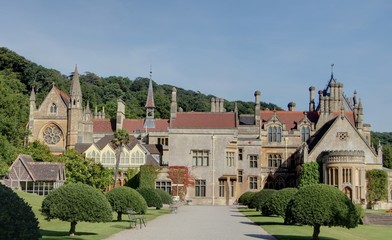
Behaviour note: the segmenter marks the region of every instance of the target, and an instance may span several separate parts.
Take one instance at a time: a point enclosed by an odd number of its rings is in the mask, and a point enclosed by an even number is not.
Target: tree
[[[0,224],[0,233],[1,239],[39,239],[40,235],[38,221],[30,206],[12,190],[4,185],[0,184]]]
[[[65,164],[67,183],[84,183],[99,189],[104,190],[111,183],[112,179],[112,172],[110,169],[103,167],[100,163],[96,163],[93,159],[86,159],[83,155],[79,153],[74,150],[68,150],[57,159],[61,162],[64,162]]]
[[[138,188],[137,191],[142,195],[146,202],[148,207],[154,207],[157,209],[159,209],[163,207],[162,199],[154,188],[142,187],[143,188]]]
[[[117,184],[117,178],[120,160],[120,157],[123,151],[123,147],[130,141],[128,132],[127,131],[122,129],[118,129],[114,134],[114,138],[112,140],[112,145],[113,143],[116,147],[116,164],[114,174],[114,185],[113,187],[115,188]]]
[[[313,239],[317,240],[319,235],[321,226],[339,226],[349,228],[355,228],[357,225],[359,220],[359,216],[356,210],[355,206],[347,196],[337,188],[333,186],[322,184],[315,184],[302,187],[298,191],[291,199],[286,210],[285,223],[292,224],[301,224],[313,226]]]
[[[192,185],[194,184],[194,180],[190,172],[188,167],[184,166],[169,166],[169,170],[168,173],[169,177],[172,181],[172,187],[173,187],[172,191],[173,195],[178,196],[183,200],[185,198],[187,187]]]
[[[317,162],[308,162],[310,163],[305,163],[302,165],[302,169],[300,173],[299,182],[299,187],[301,187],[314,184],[318,184],[320,179],[319,166]]]
[[[256,192],[252,192],[248,191],[250,192],[246,192],[241,195],[238,200],[238,203],[241,204],[248,206],[250,209],[250,204],[255,193]]]
[[[252,208],[256,208],[256,210],[261,210],[266,202],[277,190],[273,189],[263,189],[258,192],[256,192],[253,196],[250,204]],[[268,215],[268,212],[262,212],[263,215]]]
[[[42,203],[41,210],[42,214],[46,217],[47,220],[55,219],[70,222],[70,228],[69,235],[72,236],[76,234],[76,224],[81,221],[90,222],[107,222],[112,220],[112,210],[110,204],[102,192],[88,185],[80,183],[69,183],[71,184],[64,185],[56,189],[49,193]]]
[[[145,213],[147,209],[147,204],[143,197],[139,192],[129,187],[121,186],[120,187],[114,188],[108,192],[107,192],[106,196],[111,206],[113,211],[117,212],[117,220],[120,221],[122,220],[122,214],[126,212],[130,209],[135,212],[141,213]]]
[[[392,169],[392,145],[388,144],[384,145],[383,146],[383,166],[388,168],[391,169]]]
[[[381,170],[377,169],[372,169],[374,170],[370,170],[366,173],[368,181],[367,188],[367,198],[372,207],[376,201],[385,200],[387,200],[388,192],[388,176],[386,172],[386,171]]]
[[[283,217],[284,219],[285,215],[287,206],[293,195],[299,190],[295,188],[285,188],[280,190],[279,190],[272,195],[267,201],[262,209],[262,212],[264,208],[273,215],[277,215]]]

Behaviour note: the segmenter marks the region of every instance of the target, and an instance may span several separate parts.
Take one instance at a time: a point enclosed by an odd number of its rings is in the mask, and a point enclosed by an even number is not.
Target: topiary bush
[[[240,204],[248,206],[250,209],[250,204],[255,193],[256,192],[246,192],[244,193],[239,197],[238,202]]]
[[[266,201],[270,198],[273,193],[277,191],[278,190],[272,189],[263,189],[258,192],[256,192],[252,198],[251,202],[251,206],[255,208],[257,209],[255,210],[261,210]],[[268,216],[268,213],[266,212],[261,214]]]
[[[105,222],[112,221],[112,209],[108,201],[103,193],[97,189],[85,184],[79,183],[69,183],[71,184],[64,185],[56,189],[49,193],[42,203],[41,210],[42,214],[46,217],[47,220],[56,219],[56,218],[60,220],[70,222],[71,225],[69,235],[74,235],[76,231],[76,224],[81,221],[88,222]]]
[[[285,188],[275,192],[266,202],[262,208],[262,213],[266,212],[270,214],[271,215],[275,215],[280,216],[284,218],[285,216],[286,209],[289,202],[293,196],[298,190],[297,188]]]
[[[289,203],[286,211],[285,222],[291,224],[301,224],[313,226],[313,239],[317,239],[320,232],[320,226],[339,226],[349,228],[353,228],[358,225],[359,217],[358,213],[356,210],[355,206],[347,196],[337,188],[333,186],[322,184],[315,184],[302,187],[298,191],[292,198]]]
[[[30,205],[29,205],[12,190],[4,185],[0,184],[0,239],[40,239],[39,225],[38,221],[34,214]]]
[[[172,204],[173,200],[172,196],[167,192],[161,189],[156,189],[156,191],[159,195],[161,198],[163,204]]]
[[[145,187],[141,187],[143,188],[138,188],[137,191],[142,195],[146,202],[148,207],[156,207],[156,209],[159,209],[163,207],[163,204],[161,198],[157,192],[156,189]]]
[[[129,187],[121,186],[113,189],[106,193],[106,197],[111,205],[113,211],[117,212],[117,220],[120,221],[122,220],[122,214],[127,212],[130,209],[135,212],[142,213],[146,213],[147,208],[147,204],[143,197],[139,192]]]

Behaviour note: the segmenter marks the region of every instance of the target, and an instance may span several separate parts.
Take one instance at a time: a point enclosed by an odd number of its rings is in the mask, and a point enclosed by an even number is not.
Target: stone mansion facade
[[[343,84],[336,81],[332,75],[326,88],[316,92],[313,86],[309,88],[309,109],[299,111],[295,109],[295,103],[289,102],[287,111],[260,108],[261,91],[255,91],[254,115],[239,115],[237,108],[232,112],[226,112],[223,99],[211,98],[211,112],[182,112],[177,103],[177,91],[173,87],[171,96],[170,119],[154,119],[155,107],[151,77],[146,104],[146,119],[125,119],[125,104],[119,99],[116,119],[106,119],[104,111],[91,113],[88,102],[86,106],[82,106],[82,94],[77,69],[75,69],[70,94],[66,94],[54,86],[38,109],[35,104],[35,94],[33,89],[30,99],[30,116],[28,126],[31,132],[30,141],[38,140],[47,144],[53,153],[60,154],[69,148],[74,148],[108,167],[114,167],[114,149],[107,140],[118,129],[126,129],[134,138],[134,143],[127,147],[128,155],[122,157],[121,168],[137,167],[143,164],[178,166],[187,166],[194,179],[194,186],[188,187],[186,199],[195,204],[223,205],[232,203],[245,191],[258,191],[264,188],[273,188],[296,187],[301,163],[318,161],[321,165],[323,182],[337,187],[358,204],[366,200],[366,171],[372,169],[382,169],[382,148],[374,149],[370,140],[371,126],[363,122],[364,117],[363,106],[356,93],[351,97],[346,97],[343,93]],[[170,191],[174,187],[163,170],[156,181],[157,187]]]

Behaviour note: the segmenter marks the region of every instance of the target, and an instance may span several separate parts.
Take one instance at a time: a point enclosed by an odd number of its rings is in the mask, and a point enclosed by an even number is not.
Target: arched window
[[[268,129],[268,141],[271,142],[281,142],[282,128],[279,126],[270,126]]]
[[[141,151],[137,151],[133,153],[132,152],[131,159],[131,164],[141,165],[145,163],[145,157],[144,153],[140,152]]]
[[[98,152],[94,150],[90,152],[88,152],[86,157],[92,159],[96,162],[99,163],[100,157],[100,156],[99,152]]]
[[[53,114],[57,113],[57,107],[55,103],[52,103],[50,107],[50,113]]]
[[[115,162],[115,157],[114,153],[110,151],[107,151],[103,153],[102,156],[102,164],[114,164]]]
[[[306,126],[307,127],[302,127],[301,130],[301,136],[302,142],[306,142],[310,137],[310,128]]]
[[[122,152],[120,158],[120,164],[125,165],[125,164],[129,164],[129,152]]]

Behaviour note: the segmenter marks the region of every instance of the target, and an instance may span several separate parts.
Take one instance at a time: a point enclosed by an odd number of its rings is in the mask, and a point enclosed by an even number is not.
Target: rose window
[[[53,144],[51,145],[57,144],[60,140],[62,136],[61,130],[56,126],[49,126],[51,127],[47,127],[44,132],[44,141],[48,144]]]

